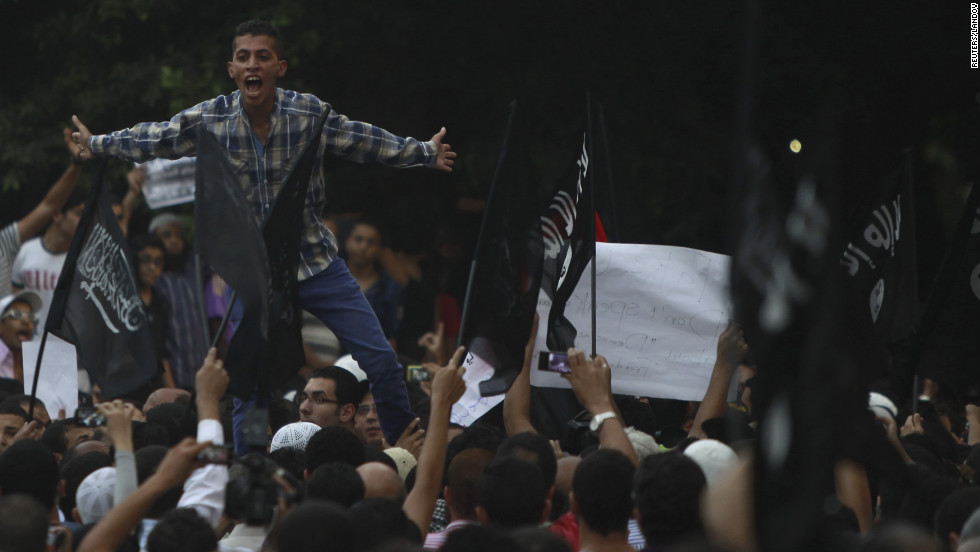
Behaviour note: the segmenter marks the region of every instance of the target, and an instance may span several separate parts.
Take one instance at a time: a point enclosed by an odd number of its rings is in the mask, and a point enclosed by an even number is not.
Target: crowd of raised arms
[[[326,120],[316,168],[325,152],[357,161],[452,171],[455,157],[442,129],[425,143],[345,118],[320,99],[275,87],[287,69],[277,28],[263,21],[248,21],[235,30],[228,70],[237,90],[184,110],[169,120],[95,136],[77,116],[63,135],[72,163],[37,206],[0,230],[0,552],[149,550],[191,552],[220,550],[317,551],[749,551],[759,549],[752,484],[758,425],[752,399],[756,368],[739,324],[731,323],[717,341],[717,357],[703,401],[694,402],[613,394],[607,359],[571,349],[564,400],[578,416],[557,420],[531,379],[536,319],[518,373],[501,404],[465,428],[453,422],[452,407],[465,392],[464,348],[453,349],[460,327],[460,292],[449,280],[463,240],[452,229],[402,249],[388,246],[384,221],[353,215],[323,214],[323,175],[313,175],[306,212],[299,283],[306,360],[296,376],[267,396],[246,402],[231,397],[224,359],[236,318],[211,349],[206,339],[231,303],[223,278],[193,263],[186,220],[170,212],[156,213],[145,226],[131,217],[147,175],[137,165],[129,172],[127,196],[110,200],[132,251],[133,271],[149,321],[159,366],[151,382],[122,396],[106,396],[79,371],[79,399],[95,412],[52,411],[30,397],[22,345],[38,338],[86,199],[75,186],[85,162],[103,156],[136,162],[194,155],[193,132],[204,127],[242,164],[241,183],[261,223],[295,156],[318,130],[311,122]],[[869,393],[867,410],[850,421],[855,428],[833,466],[835,490],[820,510],[821,548],[839,550],[980,550],[980,448],[980,406],[958,403],[934,382],[928,382],[914,410],[883,388]]]

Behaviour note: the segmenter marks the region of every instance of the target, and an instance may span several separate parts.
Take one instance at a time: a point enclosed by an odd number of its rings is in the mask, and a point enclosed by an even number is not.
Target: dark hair
[[[335,384],[335,393],[338,403],[338,407],[347,404],[352,404],[357,407],[363,394],[357,378],[352,373],[345,369],[337,366],[328,366],[314,369],[311,374],[310,379],[317,378],[323,378],[332,380]]]
[[[287,400],[282,397],[276,396],[271,398],[268,409],[269,413],[269,424],[273,435],[284,426],[288,424],[300,421],[298,406],[295,402]]]
[[[78,187],[75,187],[70,193],[67,200],[65,202],[60,211],[61,214],[64,214],[77,206],[86,202],[89,194],[85,191]]]
[[[478,448],[490,451],[492,453],[496,453],[505,436],[499,428],[485,423],[477,423],[464,429],[462,433],[450,440],[447,446],[446,462],[447,470],[455,455],[466,449],[473,448]]]
[[[299,481],[303,481],[303,472],[305,468],[305,453],[302,449],[288,448],[279,448],[269,454],[269,458]]]
[[[523,458],[536,463],[541,470],[544,480],[546,490],[554,485],[557,469],[557,461],[552,447],[548,439],[540,434],[529,432],[524,432],[505,439],[500,445],[497,451],[497,457],[514,456]]]
[[[479,482],[485,468],[494,458],[492,453],[484,449],[472,448],[463,451],[456,455],[450,464],[447,474],[448,495],[452,503],[452,509],[459,515],[467,519],[476,519],[476,494]]]
[[[170,441],[170,437],[166,429],[158,424],[134,420],[132,423],[133,439],[133,446],[134,450],[139,450],[145,447],[156,445],[167,446]]]
[[[27,494],[36,499],[48,512],[54,506],[60,477],[57,462],[54,455],[48,447],[34,440],[27,439],[16,442],[8,447],[0,457],[0,491],[4,496],[17,493]]]
[[[365,488],[364,483],[356,469],[348,464],[339,462],[329,462],[318,467],[314,470],[306,484],[306,496],[311,499],[332,500],[347,508],[364,498]]]
[[[517,541],[512,537],[498,528],[492,526],[468,525],[449,534],[444,545],[440,550],[444,552],[491,552],[521,550]]]
[[[634,466],[621,452],[610,449],[600,449],[581,461],[574,473],[572,487],[574,498],[578,505],[578,512],[584,522],[588,527],[602,535],[615,531],[626,532],[632,509],[631,495]]]
[[[647,541],[665,545],[677,542],[686,537],[703,535],[704,531],[700,516],[700,499],[702,490],[706,487],[706,480],[703,472],[693,459],[677,452],[648,456],[641,463],[635,474],[633,485],[633,498],[640,517],[641,531]]]
[[[347,428],[339,426],[328,426],[321,429],[312,435],[308,442],[305,450],[306,462],[306,468],[311,474],[318,467],[329,462],[343,462],[355,468],[364,462],[365,453],[363,444],[357,436]]]
[[[545,486],[541,470],[536,464],[518,457],[496,458],[486,465],[478,485],[476,500],[478,505],[483,508],[492,523],[509,529],[524,526],[535,526],[541,521],[545,500]]]
[[[386,246],[388,243],[386,237],[388,234],[384,225],[379,219],[368,217],[362,217],[352,223],[348,236],[348,240],[353,231],[358,226],[365,226],[374,229],[378,234],[380,246]]]
[[[130,248],[134,256],[144,249],[149,248],[157,248],[166,254],[166,249],[162,239],[155,234],[138,234],[129,239]]]
[[[348,552],[353,550],[354,534],[348,515],[336,504],[320,500],[309,500],[302,503],[288,514],[281,522],[276,541],[278,550],[293,552]]]
[[[511,535],[517,542],[521,550],[525,552],[571,552],[569,545],[564,539],[548,530],[537,527],[527,527],[512,532]]]
[[[48,513],[38,501],[30,496],[22,494],[7,495],[5,490],[5,495],[0,500],[0,532],[2,536],[4,552],[37,552],[45,549],[48,532]]]
[[[364,463],[373,462],[379,462],[389,466],[395,471],[398,472],[398,466],[393,458],[382,450],[374,446],[365,446],[365,456]]]
[[[232,51],[234,56],[237,39],[238,37],[247,35],[258,36],[268,36],[274,39],[277,58],[283,59],[283,42],[277,27],[268,21],[254,19],[243,22],[236,26],[234,33],[232,44]]]
[[[147,552],[211,552],[217,550],[218,543],[213,530],[208,522],[201,518],[196,511],[190,508],[180,508],[171,511],[164,515],[149,533],[146,543]]]
[[[141,484],[154,473],[168,451],[168,446],[153,445],[142,448],[136,451],[135,455],[138,483]],[[182,492],[182,486],[177,485],[160,496],[144,517],[151,519],[157,519],[177,506]]]
[[[163,403],[149,410],[145,416],[147,423],[157,424],[166,430],[169,439],[168,446],[174,446],[186,437],[195,437],[197,421],[193,410],[188,414],[188,406],[172,403]]]
[[[0,404],[0,415],[15,415],[21,417],[25,424],[28,420],[27,412],[19,405],[19,402],[11,402],[5,401]]]
[[[934,520],[934,533],[941,541],[943,550],[949,550],[949,533],[954,532],[959,534],[966,521],[970,516],[980,505],[980,488],[972,487],[958,489],[949,494],[942,502],[936,512]]]
[[[72,510],[76,505],[76,496],[77,490],[83,480],[91,473],[100,468],[112,466],[112,459],[108,454],[98,451],[93,451],[74,458],[60,467],[60,478],[65,481],[65,493],[59,501],[59,508],[68,520],[72,520]]]
[[[389,543],[410,544],[419,544],[423,542],[421,532],[414,522],[408,519],[400,504],[392,500],[374,497],[361,500],[349,510],[350,521],[355,530],[357,546],[353,550],[371,550],[383,544]]]
[[[71,426],[68,420],[58,420],[51,423],[44,431],[39,441],[47,446],[54,453],[64,455],[67,451],[67,429]],[[71,418],[71,424],[74,424],[74,418]],[[63,457],[62,463],[66,462]]]

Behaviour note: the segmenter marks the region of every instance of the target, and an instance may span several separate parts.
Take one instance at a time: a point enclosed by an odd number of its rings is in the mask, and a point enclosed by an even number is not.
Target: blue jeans
[[[368,376],[376,405],[381,428],[388,443],[395,444],[403,430],[415,417],[410,407],[402,368],[384,335],[377,317],[362,293],[357,282],[350,273],[343,259],[338,257],[323,271],[299,283],[300,306],[321,320],[337,337]],[[245,402],[236,399],[233,417],[236,452],[241,454],[240,443],[239,429],[245,410],[255,404],[254,400]]]

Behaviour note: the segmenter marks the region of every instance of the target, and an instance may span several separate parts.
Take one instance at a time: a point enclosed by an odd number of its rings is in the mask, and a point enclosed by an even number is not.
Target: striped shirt
[[[0,297],[6,296],[12,293],[11,277],[12,271],[12,265],[16,257],[20,247],[20,238],[16,222],[13,222],[8,225],[0,229]]]
[[[259,223],[265,219],[280,189],[283,180],[300,156],[304,147],[314,136],[316,124],[323,113],[328,113],[319,150],[315,160],[303,215],[306,231],[301,247],[300,281],[324,270],[337,255],[336,240],[318,217],[326,200],[322,170],[322,156],[326,151],[355,162],[378,162],[402,168],[435,165],[437,158],[436,144],[398,136],[366,123],[353,121],[333,111],[330,105],[311,95],[277,89],[267,143],[263,146],[256,140],[247,115],[241,105],[239,91],[204,102],[179,113],[168,122],[144,123],[106,135],[92,136],[88,146],[97,155],[106,155],[141,162],[154,158],[176,159],[195,155],[194,135],[200,127],[211,133],[227,153]]]
[[[195,377],[207,353],[208,345],[205,341],[204,330],[202,326],[199,297],[195,290],[196,282],[193,271],[194,263],[188,262],[184,272],[166,271],[154,287],[169,300],[171,307],[166,332],[165,347],[173,376],[177,387],[190,390],[194,389]]]

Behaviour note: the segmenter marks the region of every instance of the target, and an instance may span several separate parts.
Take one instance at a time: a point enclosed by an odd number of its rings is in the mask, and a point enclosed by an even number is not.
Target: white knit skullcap
[[[283,448],[289,448],[301,450],[305,450],[307,443],[314,433],[321,429],[317,424],[310,422],[296,422],[282,426],[275,434],[270,445],[270,452]]]

